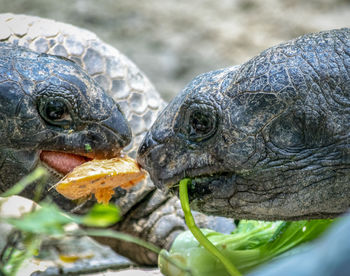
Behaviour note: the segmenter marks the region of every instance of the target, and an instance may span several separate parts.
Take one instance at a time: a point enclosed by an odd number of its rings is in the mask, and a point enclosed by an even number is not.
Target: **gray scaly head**
[[[205,213],[232,217],[271,220],[333,217],[347,210],[350,202],[350,159],[349,146],[350,112],[350,29],[342,29],[307,35],[266,50],[243,65],[206,73],[195,78],[166,108],[158,118],[140,146],[137,159],[148,171],[158,188],[177,191],[176,184],[184,177],[192,177],[192,185],[189,190],[192,207]]]
[[[0,138],[0,191],[5,191],[42,162],[54,172],[49,183],[53,184],[75,166],[92,158],[109,158],[117,155],[131,140],[131,132],[127,122],[118,105],[78,66],[70,60],[60,57],[36,53],[24,48],[4,43],[0,43]],[[52,190],[58,200],[67,202],[67,204],[61,204],[62,207],[70,208],[72,204],[62,198]],[[30,197],[33,189],[29,187],[24,194]]]

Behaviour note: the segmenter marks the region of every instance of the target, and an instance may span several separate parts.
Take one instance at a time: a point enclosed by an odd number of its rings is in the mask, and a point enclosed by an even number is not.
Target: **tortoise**
[[[194,78],[169,104],[161,113],[145,137],[138,151],[138,161],[149,173],[156,186],[165,191],[178,193],[177,182],[186,177],[193,179],[188,192],[192,209],[206,213],[236,218],[266,220],[290,220],[334,218],[348,211],[350,203],[350,153],[349,149],[350,121],[350,29],[344,28],[305,35],[270,48],[243,64],[202,74]],[[350,216],[349,215],[310,249],[271,265],[261,271],[254,272],[253,275],[348,275],[350,246],[348,239]]]
[[[4,191],[37,166],[42,165],[49,169],[50,176],[47,182],[47,191],[53,185],[71,168],[94,157],[112,157],[122,152],[135,158],[137,149],[145,133],[150,127],[165,103],[147,78],[134,63],[116,49],[100,40],[96,35],[86,30],[51,20],[32,16],[9,14],[0,14],[0,111],[1,123],[0,138],[0,192]],[[120,207],[123,220],[113,228],[138,236],[163,248],[169,248],[176,235],[186,229],[180,204],[176,197],[166,195],[156,189],[152,182],[148,178],[129,190],[118,189],[113,201]],[[105,239],[99,239],[119,253],[141,264],[153,265],[157,263],[157,256],[145,249],[129,243]],[[84,212],[91,204],[93,199],[79,205],[62,197],[53,189],[46,193],[62,208],[75,213]],[[232,220],[225,220],[197,214],[198,220],[205,226],[216,227],[218,219],[222,228],[228,231],[234,227]],[[21,194],[29,198],[33,197],[34,187],[30,186]]]
[[[188,191],[193,208],[206,213],[238,218],[268,220],[292,220],[336,217],[348,210],[350,202],[350,155],[349,151],[350,103],[350,29],[341,29],[305,35],[266,50],[242,65],[205,73],[193,79],[169,104],[158,117],[143,141],[138,152],[138,161],[150,174],[151,178],[157,187],[164,190],[176,190],[175,184],[184,177],[192,177],[192,188]]]

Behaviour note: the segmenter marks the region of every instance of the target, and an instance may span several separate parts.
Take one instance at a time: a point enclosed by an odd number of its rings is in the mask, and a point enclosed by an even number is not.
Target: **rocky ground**
[[[350,0],[298,0],[290,1],[268,0],[263,1],[255,0],[223,0],[219,1],[205,0],[195,0],[191,1],[181,0],[150,0],[146,1],[132,0],[125,1],[105,0],[96,1],[92,0],[64,0],[60,1],[38,0],[0,0],[0,12],[24,13],[63,21],[86,28],[96,33],[104,40],[116,47],[129,57],[143,70],[167,101],[181,90],[189,80],[199,73],[243,62],[270,46],[306,33],[335,28],[350,26]]]

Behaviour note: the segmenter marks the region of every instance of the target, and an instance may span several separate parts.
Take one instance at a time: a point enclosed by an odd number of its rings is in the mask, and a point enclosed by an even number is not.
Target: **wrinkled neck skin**
[[[116,103],[78,65],[71,61],[60,57],[36,53],[21,47],[0,42],[0,187],[0,192],[5,191],[38,166],[44,164],[39,157],[43,151],[52,152],[67,153],[84,158],[110,158],[115,156],[131,141],[131,132],[125,117]],[[50,176],[43,195],[50,193],[60,206],[68,210],[75,204],[58,195],[54,189],[49,190],[64,174],[60,174],[53,168],[49,168]],[[32,199],[35,187],[35,182],[21,194]]]
[[[346,211],[350,203],[350,154],[349,150],[350,112],[350,29],[343,29],[307,35],[269,49],[242,65],[203,74],[194,79],[168,106],[156,121],[140,146],[138,160],[150,173],[152,179],[158,187],[164,190],[176,190],[176,183],[184,177],[192,177],[192,185],[189,190],[191,205],[194,209],[210,214],[247,219],[275,220],[279,219],[290,220],[334,217]]]

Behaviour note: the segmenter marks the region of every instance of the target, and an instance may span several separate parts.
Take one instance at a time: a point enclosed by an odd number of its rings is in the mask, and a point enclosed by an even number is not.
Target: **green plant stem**
[[[182,180],[181,179],[179,188],[180,200],[182,208],[184,212],[186,224],[193,235],[201,245],[222,262],[228,272],[232,276],[238,276],[242,275],[230,261],[230,260],[223,255],[204,235],[196,225],[189,206],[188,191],[187,187],[189,182],[192,181],[188,178],[186,178]]]

